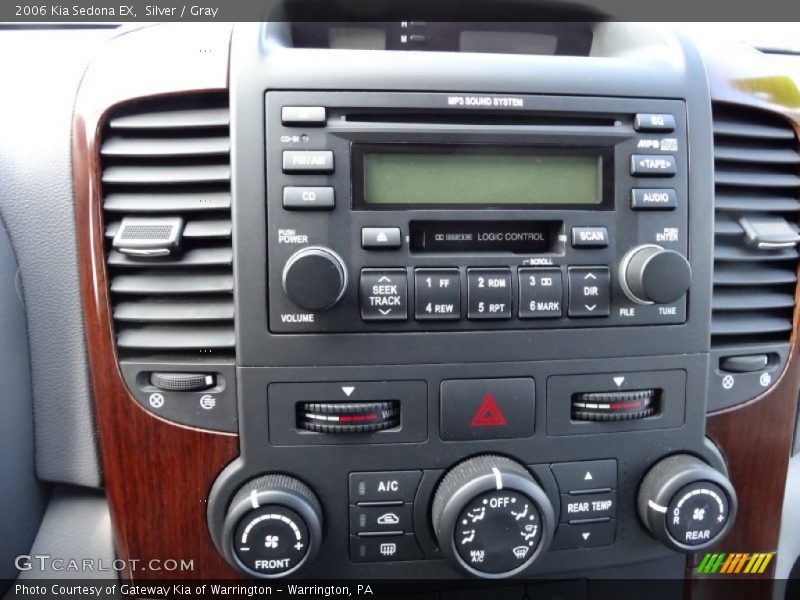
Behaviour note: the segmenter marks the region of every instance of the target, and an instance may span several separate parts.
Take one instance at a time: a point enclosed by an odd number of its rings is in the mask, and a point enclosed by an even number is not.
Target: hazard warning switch
[[[440,414],[441,435],[444,440],[488,440],[530,437],[534,432],[535,387],[533,378],[498,379],[444,380],[441,385]]]
[[[507,420],[498,406],[491,393],[487,393],[478,409],[472,419],[471,423],[471,427],[503,426],[507,425]]]

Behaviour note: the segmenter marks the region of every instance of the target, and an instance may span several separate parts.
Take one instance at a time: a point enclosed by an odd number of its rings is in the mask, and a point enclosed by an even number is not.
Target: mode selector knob
[[[283,269],[282,282],[285,293],[293,303],[302,308],[311,311],[322,311],[331,308],[343,297],[347,284],[347,270],[343,261],[335,252],[327,248],[319,247],[307,247],[298,251],[289,258]]]
[[[306,485],[297,479],[281,474],[268,474],[252,480],[240,488],[231,501],[224,523],[223,544],[224,553],[229,562],[239,570],[249,575],[262,578],[276,578],[292,573],[310,560],[320,547],[322,532],[322,508],[314,492]]]
[[[525,467],[508,458],[494,455],[476,456],[459,464],[447,473],[437,488],[432,505],[432,525],[442,552],[455,566],[472,575],[487,578],[510,577],[527,569],[549,545],[552,540],[555,520],[552,506],[547,496]]]
[[[633,301],[642,304],[666,304],[678,300],[688,291],[691,281],[691,266],[683,255],[675,251],[665,249],[653,243],[636,247],[628,252],[622,260],[620,278],[623,291]]]
[[[638,496],[638,510],[643,523],[657,539],[672,549],[684,552],[693,552],[707,548],[719,541],[728,533],[735,519],[737,505],[734,488],[726,476],[696,457],[680,453],[661,460],[652,467],[643,479]]]

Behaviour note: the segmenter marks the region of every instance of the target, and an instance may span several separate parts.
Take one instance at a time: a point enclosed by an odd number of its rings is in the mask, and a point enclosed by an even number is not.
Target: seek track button
[[[366,321],[391,321],[407,319],[407,274],[405,269],[363,269],[361,273],[360,290],[361,309],[362,319]]]

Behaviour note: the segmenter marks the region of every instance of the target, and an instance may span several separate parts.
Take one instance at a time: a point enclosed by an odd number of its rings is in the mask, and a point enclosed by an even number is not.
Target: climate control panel
[[[495,579],[529,573],[533,565],[548,553],[613,546],[617,528],[617,462],[613,459],[529,466],[503,455],[483,454],[462,461],[445,471],[352,472],[348,477],[349,559],[354,563],[392,564],[445,559],[454,569],[468,576]],[[303,482],[283,474],[267,474],[246,482],[231,499],[218,539],[224,555],[237,569],[253,577],[272,578],[290,575],[314,559],[323,543],[323,514],[339,515],[343,507],[321,505],[315,493]],[[654,538],[674,551],[689,552],[705,549],[724,538],[736,515],[736,494],[725,474],[694,455],[674,454],[659,461],[650,468],[637,490],[640,523]]]

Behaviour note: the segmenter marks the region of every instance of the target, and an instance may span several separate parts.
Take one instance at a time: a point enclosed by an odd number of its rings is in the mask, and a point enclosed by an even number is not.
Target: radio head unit
[[[266,121],[269,329],[274,333],[449,331],[495,329],[530,329],[684,323],[691,272],[687,258],[688,205],[685,107],[682,101],[582,97],[267,91]]]

